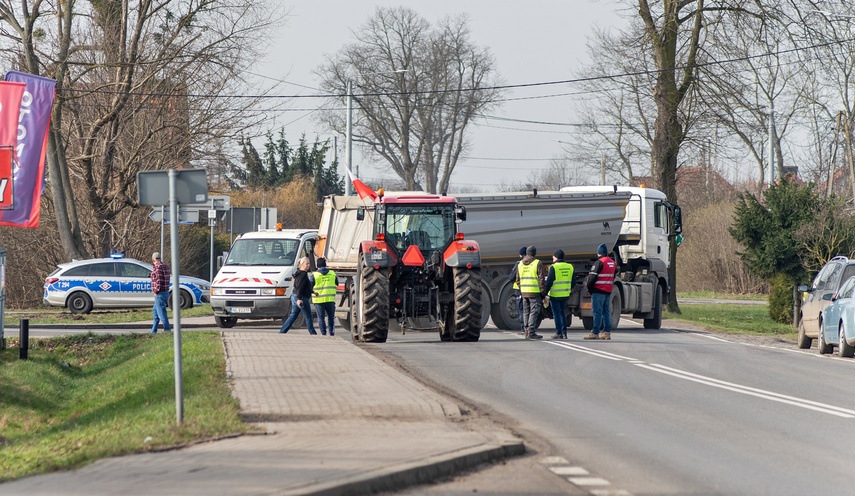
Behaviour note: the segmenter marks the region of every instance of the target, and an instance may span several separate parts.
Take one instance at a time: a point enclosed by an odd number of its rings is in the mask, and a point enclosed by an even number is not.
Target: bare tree
[[[67,257],[85,257],[92,253],[106,254],[114,246],[140,239],[152,228],[138,222],[143,212],[136,212],[136,173],[141,170],[204,166],[221,160],[222,143],[235,138],[260,118],[256,109],[261,99],[238,98],[243,82],[243,71],[259,57],[257,40],[277,23],[275,11],[261,3],[245,0],[228,3],[181,0],[126,0],[110,2],[57,2],[1,0],[0,5],[0,35],[4,35],[3,53],[25,71],[57,79],[58,92],[49,136],[48,173],[59,232]]]
[[[352,140],[388,162],[395,174],[404,180],[407,189],[423,189],[432,193],[447,191],[452,173],[461,154],[467,146],[467,131],[475,119],[495,106],[499,97],[493,59],[488,49],[477,46],[471,41],[467,17],[445,18],[434,27],[411,9],[400,8],[379,8],[363,27],[355,33],[356,41],[344,47],[316,72],[322,79],[321,87],[342,102],[351,83],[355,107]],[[344,111],[325,111],[320,118],[334,131],[344,134],[346,127]]]

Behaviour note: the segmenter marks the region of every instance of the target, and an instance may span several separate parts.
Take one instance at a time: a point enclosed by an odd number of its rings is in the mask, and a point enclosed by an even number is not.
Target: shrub
[[[793,289],[795,285],[795,280],[789,275],[784,273],[780,273],[771,278],[770,282],[769,307],[769,314],[771,319],[777,322],[790,325],[793,321]]]

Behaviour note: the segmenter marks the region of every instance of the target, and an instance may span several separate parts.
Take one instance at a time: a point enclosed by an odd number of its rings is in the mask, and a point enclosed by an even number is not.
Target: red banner
[[[22,82],[14,82],[0,81],[0,209],[10,209],[14,208],[13,176],[14,172],[14,147],[17,142],[18,122],[22,97],[25,90],[26,84]]]

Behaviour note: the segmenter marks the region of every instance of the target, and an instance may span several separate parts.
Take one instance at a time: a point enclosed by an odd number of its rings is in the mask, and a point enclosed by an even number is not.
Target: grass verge
[[[6,310],[4,314],[5,326],[18,326],[21,318],[29,319],[30,324],[80,324],[93,323],[104,324],[138,322],[152,319],[152,308],[117,309],[113,310],[96,310],[88,314],[72,314],[66,309],[47,307],[23,310]],[[181,317],[189,317],[213,315],[210,305],[202,305],[187,309],[181,310]],[[173,317],[172,310],[166,310],[171,321]]]
[[[225,358],[220,335],[214,332],[183,333],[182,358],[184,403],[184,423],[177,427],[174,388],[173,338],[171,334],[85,335],[31,340],[28,360],[20,360],[17,345],[0,352],[0,481],[61,469],[75,468],[103,457],[156,450],[187,443],[194,440],[247,432],[251,428],[239,419],[237,401],[233,398],[225,374]]]
[[[773,336],[794,340],[796,336],[796,329],[791,326],[773,321],[769,316],[767,305],[713,304],[680,304],[681,315],[665,311],[662,318],[685,321],[720,332]]]

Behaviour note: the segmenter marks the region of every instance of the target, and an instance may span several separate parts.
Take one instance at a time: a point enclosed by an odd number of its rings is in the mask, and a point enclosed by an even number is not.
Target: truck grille
[[[259,294],[258,289],[253,289],[225,289],[224,291],[225,295],[242,296],[255,296]]]

